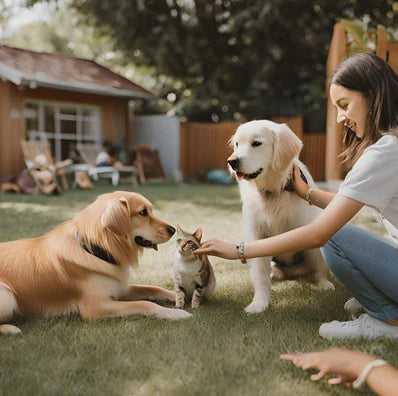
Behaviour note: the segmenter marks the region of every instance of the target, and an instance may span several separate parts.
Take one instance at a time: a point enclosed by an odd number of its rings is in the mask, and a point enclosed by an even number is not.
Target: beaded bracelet
[[[246,264],[247,262],[244,255],[244,250],[245,242],[243,241],[241,241],[239,245],[236,246],[236,247],[238,251],[238,257],[242,263],[242,264]]]
[[[305,200],[309,203],[307,204],[311,205],[310,198],[311,198],[310,195],[313,189],[314,188],[309,187],[311,188],[308,188],[305,194]]]
[[[381,359],[377,359],[377,360],[372,361],[366,365],[358,377],[353,383],[352,385],[354,389],[359,389],[365,382],[367,377],[371,370],[375,367],[378,367],[389,364],[385,361]]]

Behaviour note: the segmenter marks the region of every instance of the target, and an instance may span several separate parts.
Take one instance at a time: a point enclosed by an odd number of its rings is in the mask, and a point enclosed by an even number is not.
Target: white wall
[[[165,115],[150,115],[148,116],[136,116],[133,118],[134,138],[134,144],[151,144],[152,148],[159,151],[160,160],[167,178],[167,179],[175,181],[181,181],[179,162],[180,138],[180,123],[178,118],[174,116],[170,117]]]

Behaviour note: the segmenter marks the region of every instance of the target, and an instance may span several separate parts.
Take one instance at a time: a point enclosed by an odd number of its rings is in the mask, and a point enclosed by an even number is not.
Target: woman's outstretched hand
[[[359,352],[346,350],[338,348],[334,348],[324,351],[311,353],[299,354],[282,354],[279,359],[292,361],[295,366],[304,370],[313,369],[320,371],[316,374],[312,374],[310,377],[311,380],[316,381],[329,374],[336,375],[336,377],[328,379],[328,383],[333,385],[338,384],[344,384],[347,388],[351,387],[353,381],[356,379],[363,369],[370,361],[375,360],[375,357]]]
[[[221,257],[227,259],[238,259],[238,251],[235,245],[231,243],[217,239],[211,239],[201,244],[200,248],[195,250],[193,253],[197,255],[202,254]]]

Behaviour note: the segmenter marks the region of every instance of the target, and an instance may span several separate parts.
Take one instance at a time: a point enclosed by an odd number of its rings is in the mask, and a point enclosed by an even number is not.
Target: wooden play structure
[[[340,22],[335,24],[327,61],[326,91],[326,95],[328,99],[327,107],[326,130],[326,147],[325,170],[325,176],[326,180],[335,180],[342,179],[347,169],[343,168],[338,157],[342,149],[343,131],[342,125],[336,122],[337,114],[337,110],[332,104],[329,97],[329,81],[332,73],[339,63],[347,57],[352,51],[352,41],[348,41],[348,35],[343,23]],[[383,26],[379,25],[377,30],[375,52],[380,57],[388,62],[395,72],[398,72],[398,42],[389,41],[387,38],[386,30]]]

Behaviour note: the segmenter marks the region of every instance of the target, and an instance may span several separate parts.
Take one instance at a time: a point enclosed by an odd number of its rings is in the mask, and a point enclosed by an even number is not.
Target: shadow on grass
[[[41,194],[32,195],[22,194],[10,194],[0,193],[0,202],[17,203],[33,203],[48,206],[62,206],[72,204],[82,208],[95,200],[98,195],[118,190],[131,191],[140,193],[150,200],[156,205],[164,201],[183,202],[188,202],[199,207],[203,206],[206,207],[226,209],[239,212],[241,207],[238,189],[237,185],[229,185],[225,186],[206,184],[186,184],[164,183],[139,185],[135,188],[129,184],[122,184],[118,186],[109,185],[106,181],[100,181],[95,184],[94,190],[75,190],[71,189],[62,193],[57,196],[49,196]]]

